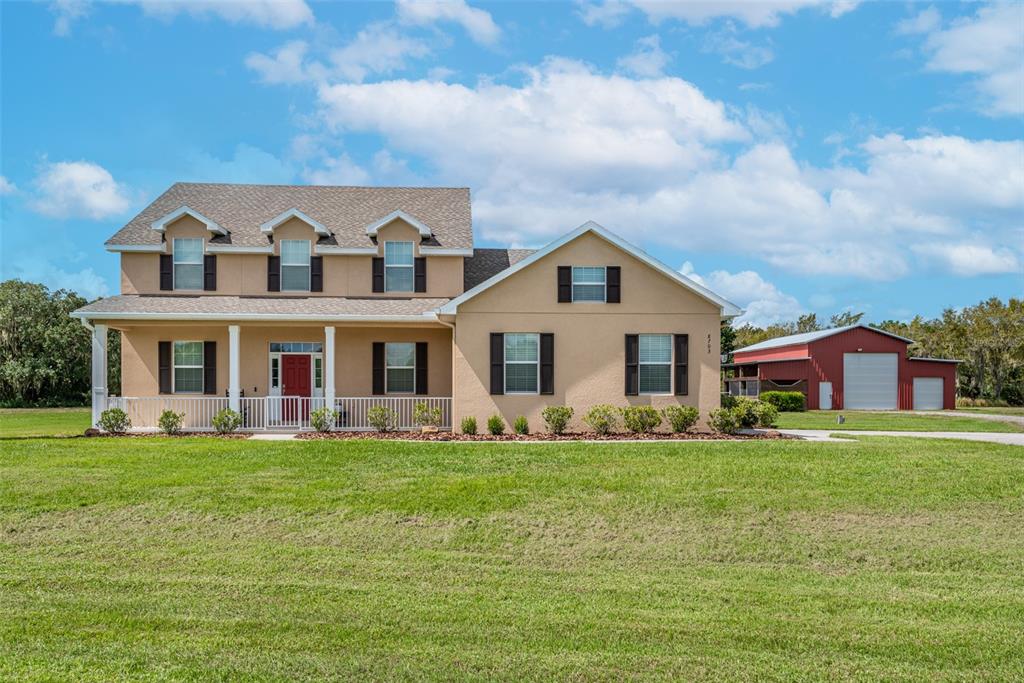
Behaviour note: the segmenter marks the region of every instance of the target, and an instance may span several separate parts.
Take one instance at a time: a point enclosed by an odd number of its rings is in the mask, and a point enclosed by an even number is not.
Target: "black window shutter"
[[[173,256],[169,254],[161,254],[159,258],[159,276],[160,290],[165,291],[173,290]]]
[[[374,257],[372,260],[372,291],[376,293],[379,292],[384,292],[385,275],[384,266],[384,261],[382,257]]]
[[[311,256],[311,267],[310,290],[312,292],[323,292],[323,256]]]
[[[424,293],[427,291],[426,284],[426,257],[417,257],[414,261],[414,291],[418,293]]]
[[[625,335],[625,395],[630,396],[634,396],[639,394],[639,366],[638,362],[639,350],[639,335],[631,334]]]
[[[547,395],[554,394],[554,333],[540,333],[540,394]]]
[[[217,376],[216,359],[216,342],[212,341],[204,341],[204,362],[203,366],[204,374],[204,394],[213,395],[217,394],[216,380]]]
[[[606,303],[620,303],[621,299],[621,270],[620,266],[606,266]]]
[[[572,302],[572,271],[571,266],[558,266],[557,271],[557,300],[559,303]]]
[[[490,359],[491,363],[490,380],[490,395],[500,395],[504,394],[504,333],[491,333],[490,338]]]
[[[268,255],[267,282],[267,292],[280,292],[280,256]]]
[[[216,291],[217,287],[217,259],[216,255],[204,255],[203,266],[204,264],[204,291]]]
[[[381,395],[385,394],[385,346],[384,342],[373,342],[372,349],[372,393],[375,395]]]
[[[688,396],[688,334],[674,334],[675,356],[674,363],[675,395]]]
[[[415,393],[418,395],[428,395],[428,344],[425,342],[417,342],[415,349],[416,353],[415,362],[416,366],[415,371]]]
[[[168,341],[160,341],[158,344],[158,358],[159,394],[171,394],[173,390],[172,387],[172,369],[171,365],[172,359],[172,342]]]

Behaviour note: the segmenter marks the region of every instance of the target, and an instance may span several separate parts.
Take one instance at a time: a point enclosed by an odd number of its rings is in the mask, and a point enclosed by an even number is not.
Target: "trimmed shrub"
[[[662,414],[664,418],[669,424],[673,433],[682,433],[686,432],[695,425],[699,418],[699,411],[696,407],[688,406],[677,406],[669,406],[662,410]]]
[[[221,434],[226,434],[234,432],[242,425],[242,418],[241,414],[229,408],[224,408],[215,415],[212,419],[212,424],[216,431]]]
[[[162,411],[158,419],[158,426],[161,431],[168,435],[175,435],[180,434],[185,413],[177,413],[169,409]]]
[[[330,432],[333,428],[339,414],[334,410],[326,406],[313,411],[310,415],[310,422],[312,427],[318,432],[323,433]]]
[[[430,426],[435,427],[439,426],[442,419],[442,412],[440,406],[435,406],[432,408],[425,402],[418,402],[414,407],[413,419],[416,424],[422,426]]]
[[[622,409],[623,420],[626,427],[631,433],[649,433],[654,431],[662,422],[662,418],[658,411],[654,407],[645,405],[641,406],[630,406]]]
[[[725,434],[735,434],[740,427],[737,411],[733,408],[719,408],[710,412],[709,417],[709,425],[714,431]]]
[[[476,418],[473,416],[467,416],[462,419],[461,424],[461,429],[462,433],[470,435],[476,435],[478,427]]]
[[[574,412],[573,408],[566,406],[546,406],[542,412],[542,416],[549,431],[554,434],[558,435],[563,434]]]
[[[382,405],[374,405],[367,412],[367,421],[377,432],[389,432],[397,429],[398,421],[398,414],[392,409]]]
[[[755,414],[757,418],[757,426],[763,428],[775,427],[779,411],[775,405],[767,402],[757,402],[755,409]]]
[[[618,425],[618,413],[617,409],[610,405],[604,404],[600,404],[592,407],[583,418],[583,422],[591,428],[596,433],[602,435],[606,435],[614,431]]]
[[[505,431],[505,423],[503,418],[497,414],[492,414],[487,421],[487,427],[489,434],[496,436],[502,435]]]
[[[766,391],[761,393],[759,397],[762,402],[770,404],[777,408],[781,412],[801,412],[806,410],[806,401],[803,393],[796,391]]]
[[[529,432],[529,426],[527,418],[522,415],[516,417],[513,426],[513,431],[519,435],[527,435]]]
[[[748,397],[736,397],[734,404],[730,409],[734,412],[740,428],[749,429],[754,427],[758,424],[757,409],[758,402]]]
[[[98,421],[98,426],[103,430],[110,433],[117,434],[123,433],[132,428],[131,422],[126,412],[119,408],[110,408],[102,412]]]
[[[736,397],[728,393],[720,393],[720,406],[723,408],[732,408],[735,403]]]

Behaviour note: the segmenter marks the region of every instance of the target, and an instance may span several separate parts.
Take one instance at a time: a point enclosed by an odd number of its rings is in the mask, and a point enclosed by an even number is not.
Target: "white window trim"
[[[203,395],[205,392],[205,357],[199,365],[177,365],[176,358],[175,348],[177,344],[184,344],[197,343],[201,345],[203,349],[203,353],[205,356],[205,346],[203,340],[174,340],[172,343],[172,363],[171,368],[172,394],[193,395]],[[204,389],[197,391],[178,391],[176,385],[176,371],[179,367],[192,369],[199,368],[203,374],[203,379]]]
[[[393,241],[386,241],[384,244],[384,292],[392,291],[399,292],[415,292],[415,272],[413,276],[411,289],[405,290],[406,289],[399,290],[389,289],[387,276],[389,268],[405,268],[414,269],[415,265],[415,242],[404,240],[397,240]],[[397,244],[408,244],[412,246],[412,263],[408,264],[389,264],[387,258],[388,251],[386,245],[390,243]]]
[[[540,395],[540,350],[539,333],[508,332],[503,334],[502,342],[503,346],[503,390],[506,395]],[[537,356],[536,361],[509,361],[505,352],[505,337],[511,334],[532,336],[536,340]],[[537,389],[534,391],[512,391],[508,389],[508,377],[507,366],[511,364],[516,365],[523,365],[536,364],[536,383]]]
[[[174,238],[172,241],[172,290],[181,291],[203,291],[205,273],[203,256],[205,252],[205,240],[202,238]],[[183,265],[200,266],[201,273],[200,280],[200,286],[197,288],[189,288],[179,287],[176,274],[178,265]],[[178,262],[177,260],[179,251],[177,247],[177,242],[187,241],[199,241],[201,245],[201,249],[198,262]]]
[[[384,368],[385,380],[385,394],[402,395],[415,395],[416,391],[416,359],[415,342],[385,342],[385,364]],[[413,364],[410,366],[393,366],[388,364],[387,346],[391,344],[411,344],[413,347]],[[413,372],[413,387],[411,391],[391,391],[388,385],[389,381],[389,376],[388,369],[411,369]]]
[[[281,240],[279,253],[281,256],[279,264],[279,270],[280,292],[311,292],[311,270],[312,246],[309,240]],[[305,289],[285,289],[283,273],[285,267],[304,267],[298,264],[285,264],[283,261],[283,245],[287,242],[298,242],[307,244],[309,248],[308,251],[309,256],[305,266],[307,270],[307,280]]]
[[[640,333],[638,336],[638,368],[637,373],[638,395],[653,396],[672,396],[673,392],[674,374],[673,370],[674,364],[674,336],[670,333]],[[669,390],[666,392],[659,392],[641,391],[639,388],[639,367],[644,365],[667,366],[669,370]],[[653,362],[649,361],[645,362],[639,359],[639,338],[655,336],[668,336],[670,353],[668,362]]]
[[[571,303],[593,304],[607,303],[607,266],[571,266]],[[601,300],[583,300],[577,301],[575,297],[575,289],[576,285],[585,285],[589,286],[598,285],[602,287],[603,294]],[[577,268],[600,268],[605,274],[605,279],[599,282],[593,281],[576,282],[575,277],[575,272]]]

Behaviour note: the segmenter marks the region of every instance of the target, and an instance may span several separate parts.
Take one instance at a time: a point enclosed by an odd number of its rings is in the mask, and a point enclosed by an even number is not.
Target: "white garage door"
[[[898,355],[894,353],[846,353],[844,357],[844,397],[843,404],[845,409],[862,409],[893,410],[897,409]]]
[[[944,408],[943,401],[943,388],[944,390],[943,378],[923,378],[919,377],[913,379],[913,406],[914,410],[941,410]]]

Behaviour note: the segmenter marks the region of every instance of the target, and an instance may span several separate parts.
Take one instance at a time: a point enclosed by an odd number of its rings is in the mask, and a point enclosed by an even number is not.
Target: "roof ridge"
[[[470,190],[470,186],[424,185],[415,186],[403,185],[340,185],[318,184],[258,183],[234,183],[190,181],[174,181],[171,186],[186,186],[231,187],[250,187],[257,188],[261,187],[274,188],[317,188],[358,189],[405,190]]]

